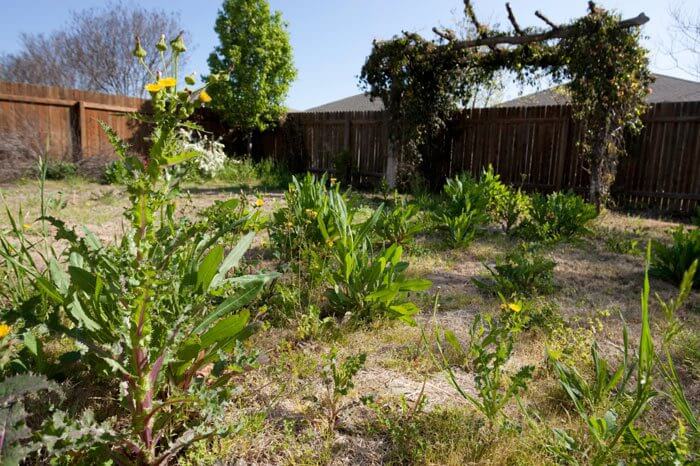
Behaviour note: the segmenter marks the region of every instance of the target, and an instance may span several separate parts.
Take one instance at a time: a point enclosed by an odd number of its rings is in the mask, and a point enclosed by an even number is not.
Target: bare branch
[[[535,11],[535,16],[536,16],[551,27],[553,29],[558,29],[561,27],[549,19],[542,13],[538,10],[539,11]]]
[[[561,26],[559,28],[540,33],[523,35],[507,36],[482,37],[472,40],[460,41],[459,46],[463,48],[469,48],[483,46],[494,47],[498,45],[519,45],[553,39],[559,39],[568,37],[572,31],[571,27],[567,26]],[[650,18],[641,12],[638,16],[621,21],[617,24],[621,28],[638,27],[648,22]]]
[[[478,36],[484,38],[486,37],[488,31],[487,27],[479,22],[476,16],[472,5],[470,0],[464,0],[464,6],[465,14],[470,21],[472,22],[476,29]]]
[[[449,42],[451,42],[456,39],[456,35],[454,31],[450,29],[446,28],[447,29],[440,29],[436,27],[433,27],[432,30],[434,33],[443,39]]]
[[[508,13],[508,18],[513,27],[515,31],[518,35],[522,35],[524,34],[515,17],[511,8],[510,3],[507,2],[505,5]]]

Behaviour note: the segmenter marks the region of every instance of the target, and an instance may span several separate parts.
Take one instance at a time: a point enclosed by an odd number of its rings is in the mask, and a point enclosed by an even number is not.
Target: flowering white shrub
[[[224,151],[224,145],[220,139],[214,139],[195,131],[183,129],[180,129],[180,135],[183,145],[184,151],[195,151],[200,153],[200,156],[195,159],[194,162],[201,176],[209,178],[216,176],[217,173],[222,170],[227,160],[227,156]]]

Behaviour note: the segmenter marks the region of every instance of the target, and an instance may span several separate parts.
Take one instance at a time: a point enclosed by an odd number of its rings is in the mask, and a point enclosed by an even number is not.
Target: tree
[[[84,90],[132,96],[144,96],[144,85],[151,80],[144,68],[134,62],[132,54],[132,42],[124,39],[138,35],[149,52],[145,63],[155,69],[160,63],[160,58],[154,47],[164,33],[168,39],[175,37],[182,29],[178,15],[159,10],[148,9],[120,0],[114,0],[101,7],[72,12],[69,22],[60,30],[49,34],[22,34],[19,52],[0,57],[0,80],[75,88]]]
[[[219,12],[215,27],[220,43],[209,56],[208,63],[212,74],[228,74],[228,79],[210,85],[209,92],[213,99],[213,106],[232,127],[246,131],[265,128],[285,113],[284,102],[291,83],[296,75],[287,27],[279,11],[271,12],[267,0],[225,0]]]
[[[640,27],[650,19],[643,14],[624,20],[590,2],[588,14],[568,24],[556,24],[538,11],[534,14],[547,24],[547,28],[521,28],[507,2],[506,7],[513,32],[494,30],[478,21],[470,0],[464,0],[465,15],[477,31],[477,38],[460,39],[453,30],[433,28],[439,40],[427,40],[415,33],[405,33],[388,41],[374,41],[372,52],[362,70],[361,77],[371,96],[382,98],[389,113],[391,137],[400,149],[399,163],[411,167],[406,161],[417,153],[417,148],[431,132],[443,129],[460,101],[468,101],[473,95],[475,84],[487,82],[500,70],[514,71],[523,82],[531,82],[543,72],[549,73],[557,81],[570,83],[573,115],[582,128],[579,146],[587,160],[591,178],[589,197],[599,210],[607,200],[619,157],[624,151],[625,132],[638,132],[642,126],[641,116],[646,108],[645,100],[652,78],[648,68],[647,52],[639,43]]]
[[[694,11],[681,5],[676,5],[668,9],[672,20],[672,24],[669,30],[672,42],[670,47],[666,47],[666,52],[675,62],[678,68],[700,80],[700,9]]]

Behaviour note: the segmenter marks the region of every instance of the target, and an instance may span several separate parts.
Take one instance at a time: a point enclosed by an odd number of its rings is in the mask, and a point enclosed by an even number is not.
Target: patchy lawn
[[[610,212],[597,220],[593,234],[573,244],[558,244],[545,253],[555,261],[555,293],[539,299],[539,305],[553,313],[549,328],[534,328],[521,334],[510,362],[512,370],[528,363],[536,366],[535,375],[523,400],[524,407],[534,408],[545,423],[516,432],[484,433],[483,420],[457,393],[429,355],[425,345],[434,346],[431,335],[435,326],[450,328],[464,341],[475,314],[499,311],[499,299],[482,293],[471,281],[485,272],[482,262],[491,263],[516,242],[496,231],[486,233],[465,250],[446,247],[437,233],[420,237],[416,246],[409,251],[410,273],[434,281],[432,291],[415,297],[423,311],[416,328],[396,323],[377,323],[366,328],[307,342],[297,341],[294,328],[267,328],[253,337],[252,345],[260,350],[259,366],[239,377],[238,408],[230,412],[231,422],[239,425],[239,433],[191,450],[181,464],[207,464],[219,461],[232,464],[368,464],[393,463],[462,464],[540,464],[552,461],[543,445],[550,434],[540,426],[583,429],[564,392],[546,367],[545,354],[547,346],[567,344],[576,348],[572,357],[588,360],[588,346],[595,335],[604,354],[617,357],[622,335],[621,315],[630,327],[630,338],[635,346],[639,333],[644,260],[642,252],[649,238],[665,240],[676,223]],[[121,214],[128,201],[122,188],[77,181],[46,183],[47,212],[76,225],[83,224],[104,241],[109,241],[123,228]],[[366,367],[360,371],[335,435],[326,433],[324,416],[318,402],[324,391],[319,372],[322,357],[334,345],[342,356],[362,351],[367,353]],[[677,337],[677,364],[688,397],[696,410],[700,400],[700,292],[693,292],[681,316],[687,329]],[[0,186],[0,190],[12,213],[23,207],[23,223],[29,233],[39,234],[40,201],[35,181]],[[240,191],[213,184],[186,187],[180,213],[191,215],[216,201],[240,195]],[[669,404],[658,397],[647,416],[648,425],[668,433],[675,427]],[[257,196],[265,200],[262,210],[271,212],[284,201],[281,193],[246,191],[252,207]],[[267,233],[258,234],[255,263],[262,268],[275,268],[278,264],[264,251]],[[677,288],[662,281],[651,280],[652,291],[666,299],[673,296]],[[457,375],[464,390],[474,393],[473,373],[459,369]],[[514,404],[507,408],[509,416],[523,418],[522,412]],[[652,304],[652,327],[660,321],[659,307]],[[375,409],[359,401],[361,396],[373,396]],[[422,393],[427,397],[424,407],[414,405]],[[439,308],[432,314],[435,293],[439,293]]]

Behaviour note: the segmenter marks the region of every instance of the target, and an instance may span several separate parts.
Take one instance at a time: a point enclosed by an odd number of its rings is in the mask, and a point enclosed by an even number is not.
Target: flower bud
[[[174,52],[179,54],[184,52],[187,50],[183,38],[184,32],[181,31],[176,38],[170,41],[170,45],[173,51]]]
[[[192,74],[185,77],[185,83],[188,85],[194,85],[196,81],[194,72]]]
[[[167,50],[167,48],[166,39],[164,34],[162,34],[160,38],[160,39],[156,45],[156,49],[161,52],[163,52]]]
[[[137,58],[141,59],[145,58],[147,54],[146,50],[142,47],[139,36],[135,36],[135,46],[132,52],[133,55]]]

